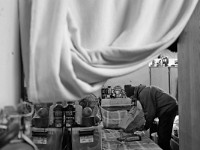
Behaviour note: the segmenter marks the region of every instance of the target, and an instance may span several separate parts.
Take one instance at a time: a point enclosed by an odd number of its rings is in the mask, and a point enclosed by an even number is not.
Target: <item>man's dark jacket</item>
[[[157,87],[153,86],[148,86],[148,87],[144,85],[139,85],[134,88],[134,97],[139,100],[143,108],[143,109],[145,116],[146,122],[145,129],[149,129],[151,125],[156,117],[160,118],[164,114],[169,111],[175,109],[173,108],[177,107],[177,102],[175,98],[166,93],[161,89]]]

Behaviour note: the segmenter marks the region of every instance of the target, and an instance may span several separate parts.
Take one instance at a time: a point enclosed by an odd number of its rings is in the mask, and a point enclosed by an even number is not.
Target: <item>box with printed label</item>
[[[102,148],[102,138],[101,134],[102,130],[102,126],[93,126],[91,127],[76,127],[71,129],[72,135],[71,133],[72,143],[72,150],[101,150]]]

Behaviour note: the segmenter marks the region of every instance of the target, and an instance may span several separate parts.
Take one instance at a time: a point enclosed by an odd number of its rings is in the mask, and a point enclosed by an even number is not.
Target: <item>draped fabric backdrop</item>
[[[107,79],[114,77],[121,76],[135,71],[139,68],[147,63],[175,41],[182,31],[187,23],[198,1],[199,0],[83,0],[19,0],[22,53],[25,77],[25,81],[28,91],[28,95],[31,102],[48,102],[64,100],[69,101],[74,101],[79,99],[86,94],[100,89]]]

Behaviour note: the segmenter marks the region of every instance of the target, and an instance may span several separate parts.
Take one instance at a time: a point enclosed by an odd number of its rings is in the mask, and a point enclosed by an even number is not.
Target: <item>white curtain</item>
[[[148,62],[175,41],[183,30],[189,19],[198,1],[199,0],[31,0],[19,0],[22,50],[23,61],[25,76],[29,99],[34,102],[48,102],[64,100],[78,100],[86,94],[94,92],[100,89],[107,79],[114,77],[121,76],[135,71]]]

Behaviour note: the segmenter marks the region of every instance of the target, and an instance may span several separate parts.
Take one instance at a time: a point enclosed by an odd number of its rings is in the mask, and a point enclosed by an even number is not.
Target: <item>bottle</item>
[[[76,101],[75,104],[75,122],[80,125],[82,124],[82,109],[83,109],[81,105],[80,106],[78,101]]]
[[[111,86],[107,86],[109,87],[106,89],[108,89],[108,93],[107,97],[110,98],[111,96],[112,91]]]
[[[63,107],[61,102],[57,102],[54,108],[53,109],[53,121],[54,127],[58,128],[62,128],[63,126]]]
[[[74,103],[72,102],[68,102],[66,107],[64,109],[65,121],[65,125],[66,127],[70,127],[74,126],[75,120],[75,110]]]
[[[54,122],[54,115],[53,112],[54,114],[53,110],[56,105],[56,103],[54,103],[50,106],[49,111],[49,126],[52,127]]]
[[[113,89],[112,88],[111,97],[112,98],[116,98],[115,90]]]
[[[103,100],[104,99],[106,98],[106,90],[104,86],[103,86],[101,90],[101,94]]]

